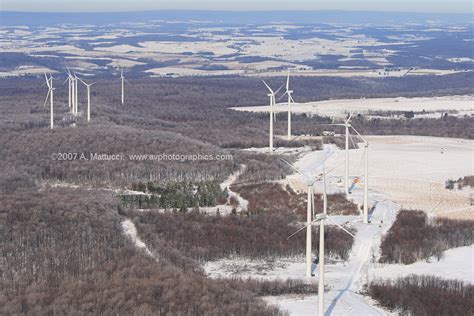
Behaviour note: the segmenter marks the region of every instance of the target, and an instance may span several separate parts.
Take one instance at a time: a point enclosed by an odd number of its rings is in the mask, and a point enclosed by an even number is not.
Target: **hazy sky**
[[[116,0],[0,0],[0,10],[5,11],[69,11],[73,12],[84,11],[135,11],[165,9],[219,10],[291,10],[359,10],[382,11],[398,11],[450,13],[472,13],[473,7],[471,0],[284,0],[201,0]]]

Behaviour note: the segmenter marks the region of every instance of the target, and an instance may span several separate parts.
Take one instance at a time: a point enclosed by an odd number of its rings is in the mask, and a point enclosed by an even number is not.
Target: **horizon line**
[[[456,12],[421,11],[402,11],[396,10],[392,11],[388,10],[356,10],[358,9],[350,10],[305,10],[301,9],[297,10],[273,9],[273,10],[260,9],[244,10],[230,9],[226,10],[218,9],[161,9],[139,10],[128,10],[106,11],[34,11],[12,10],[4,10],[0,9],[0,14],[5,13],[19,13],[42,14],[52,14],[56,13],[71,14],[102,14],[107,13],[111,14],[116,13],[136,13],[159,12],[214,12],[237,13],[246,13],[269,12],[300,12],[309,13],[313,12],[342,13],[376,13],[421,14],[453,15],[469,15],[474,16],[474,13]]]

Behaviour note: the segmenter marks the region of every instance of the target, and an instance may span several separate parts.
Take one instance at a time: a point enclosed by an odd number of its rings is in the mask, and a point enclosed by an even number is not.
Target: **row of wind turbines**
[[[325,225],[326,219],[330,221],[348,234],[355,238],[352,233],[331,219],[327,212],[326,176],[330,173],[325,171],[324,162],[328,157],[323,162],[323,172],[316,177],[307,174],[298,169],[291,164],[283,160],[287,164],[303,176],[307,186],[307,216],[306,225],[288,237],[288,239],[295,235],[306,228],[306,277],[312,277],[312,225],[319,222],[319,247],[318,298],[318,315],[324,315],[324,270],[325,242],[324,237]],[[368,224],[368,172],[369,162],[368,158],[369,142],[350,124],[352,117],[351,113],[348,118],[342,123],[324,124],[329,126],[344,127],[345,131],[345,153],[344,188],[346,195],[350,195],[349,166],[349,148],[350,130],[354,131],[361,139],[364,145],[364,149],[363,156],[365,157],[364,178],[364,192],[362,218],[364,224]],[[269,92],[267,95],[270,99],[270,110],[269,147],[270,153],[274,153],[274,142],[273,124],[276,120],[276,114],[274,110],[276,103],[276,96],[283,87],[283,85],[275,91],[264,81],[263,82]],[[288,120],[288,130],[287,139],[291,140],[292,136],[291,121],[291,106],[295,103],[292,95],[294,91],[289,88],[290,80],[290,73],[288,72],[286,83],[286,91],[280,98],[287,96]],[[314,183],[323,180],[323,213],[315,215],[314,194]]]
[[[78,84],[79,80],[86,87],[87,91],[87,121],[89,122],[91,119],[91,96],[90,91],[91,87],[99,81],[88,83],[82,79],[77,76],[75,72],[71,72],[67,69],[67,78],[64,82],[68,81],[68,107],[71,114],[76,118],[79,114]],[[56,88],[53,87],[53,81],[55,78],[50,74],[44,73],[46,84],[48,88],[48,91],[43,107],[45,107],[47,103],[49,97],[50,103],[50,129],[54,129],[54,92]],[[121,81],[121,104],[123,105],[125,102],[125,92],[124,85],[127,81],[124,76],[123,69],[121,69],[121,73],[120,77]]]

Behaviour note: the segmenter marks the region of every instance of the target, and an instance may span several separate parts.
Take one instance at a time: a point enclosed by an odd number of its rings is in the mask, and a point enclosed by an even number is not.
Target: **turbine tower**
[[[352,113],[347,120],[342,124],[325,124],[323,125],[337,126],[341,126],[345,127],[346,134],[345,153],[345,189],[347,194],[349,192],[348,179],[349,159],[348,150],[349,139],[349,135],[350,128],[360,137],[364,144],[365,167],[364,168],[364,192],[363,211],[363,215],[362,213],[364,223],[368,223],[368,184],[369,180],[368,175],[369,163],[368,159],[369,153],[369,144],[367,140],[349,123],[352,117]]]
[[[349,128],[351,127],[350,123],[349,123],[352,117],[352,112],[344,124],[345,128],[345,178],[344,182],[345,186],[345,191],[346,195],[349,195]]]
[[[322,125],[333,126],[341,126],[345,128],[345,162],[344,183],[344,187],[346,195],[349,195],[349,142],[349,138],[350,134],[349,133],[351,126],[350,121],[352,117],[352,112],[344,123],[336,124],[324,124]]]
[[[364,223],[368,223],[368,183],[369,179],[368,175],[369,159],[368,157],[369,153],[369,144],[367,140],[351,125],[352,130],[354,130],[356,134],[360,137],[364,144],[365,168],[364,166],[364,192],[363,213],[363,221]]]
[[[70,73],[68,71],[68,79],[67,77],[68,84],[68,107],[71,112],[72,108],[72,77]]]
[[[87,89],[87,121],[90,121],[90,87],[98,82],[98,81],[88,84],[84,81],[82,79],[78,78],[86,87]]]
[[[123,106],[124,102],[124,84],[125,78],[123,74],[123,67],[121,70],[121,103]]]
[[[73,105],[72,107],[73,111],[72,111],[74,115],[77,115],[78,111],[78,78],[76,74],[74,72],[72,77],[73,89]]]
[[[74,114],[75,102],[75,90],[74,77],[69,70],[70,69],[67,69],[67,73],[68,77],[64,82],[68,81],[68,106],[71,113]]]
[[[278,90],[274,92],[266,82],[262,80],[262,81],[270,92],[266,95],[270,97],[270,121],[269,142],[269,147],[270,153],[273,153],[273,143],[274,139],[273,132],[273,123],[276,118],[273,107],[275,105],[276,101],[275,97],[276,95],[280,90],[283,86],[281,86]]]
[[[311,224],[306,228],[306,276],[311,278],[312,274],[312,236]],[[312,221],[312,216],[314,212],[314,190],[313,185],[315,181],[312,181],[308,179],[307,184],[307,189],[308,193],[307,198],[307,223],[310,224]]]
[[[288,162],[284,160],[283,161],[305,178],[307,187],[307,212],[306,237],[306,277],[312,277],[312,237],[311,224],[313,220],[314,206],[314,190],[313,186],[317,179],[313,179],[308,175],[304,173],[300,170]],[[299,229],[297,232],[291,235],[288,239],[300,231]]]
[[[288,71],[286,85],[286,90],[282,97],[286,95],[288,96],[288,132],[287,139],[290,140],[291,140],[292,135],[291,120],[291,103],[294,103],[294,101],[292,97],[293,90],[289,90],[289,86],[290,72],[288,68]]]
[[[46,105],[48,98],[49,96],[50,98],[50,129],[53,129],[54,127],[54,92],[55,88],[53,86],[53,78],[50,74],[49,79],[45,72],[44,76],[45,76],[46,83],[48,87],[48,92],[44,103],[44,107]]]

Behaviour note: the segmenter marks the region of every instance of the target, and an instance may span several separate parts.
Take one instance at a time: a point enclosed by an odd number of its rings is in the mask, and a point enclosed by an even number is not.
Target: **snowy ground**
[[[431,258],[426,261],[421,261],[408,265],[371,263],[369,273],[369,279],[372,280],[379,278],[388,279],[393,279],[411,274],[427,274],[449,279],[460,279],[470,283],[474,283],[474,245],[470,245],[472,246],[450,249],[444,252],[443,258],[439,261],[435,258]]]
[[[404,68],[400,68],[399,70],[387,71],[383,68],[379,69],[366,69],[362,66],[360,70],[356,65],[355,67],[342,67],[338,69],[334,69],[326,70],[327,69],[307,70],[303,69],[297,71],[293,71],[295,76],[314,77],[324,77],[328,76],[333,77],[342,77],[346,78],[353,77],[369,77],[374,78],[395,77],[427,75],[447,75],[461,72],[463,71],[436,69],[421,69],[411,70]],[[263,72],[246,74],[249,76],[268,77],[277,77],[286,76],[286,73],[279,71],[267,71]],[[379,57],[377,58],[370,58],[370,60],[381,66],[386,65],[387,63],[385,57]],[[355,60],[350,57],[345,60]]]
[[[382,192],[386,199],[394,201],[407,209],[419,209],[426,212],[431,216],[441,216],[462,219],[474,219],[474,208],[471,204],[472,194],[472,189],[466,188],[462,190],[446,190],[444,181],[474,174],[472,151],[474,147],[474,141],[462,139],[416,136],[367,136],[370,145],[369,150],[369,188],[375,192]],[[325,145],[323,151],[315,151],[305,156],[294,165],[312,176],[322,173],[322,168],[313,168],[315,161],[321,163],[329,154],[333,158],[326,161],[326,170],[330,172],[327,178],[329,194],[340,191],[344,174],[344,165],[345,157],[344,152],[331,145]],[[357,198],[357,194],[363,187],[364,157],[363,148],[349,150],[349,174],[353,192],[352,199],[361,205],[362,199]],[[305,192],[306,188],[299,175],[292,175],[287,178],[291,187],[300,192]],[[315,185],[315,191],[321,193],[323,188],[318,181]],[[361,178],[361,183],[353,184],[352,179]],[[375,203],[372,198],[369,194],[369,203]]]
[[[373,190],[384,193],[387,199],[394,201],[406,209],[420,209],[431,215],[443,216],[454,218],[474,219],[474,208],[471,204],[471,197],[472,191],[469,187],[462,191],[450,190],[445,189],[445,181],[474,174],[472,151],[474,147],[474,141],[470,140],[447,138],[415,136],[372,136],[367,138],[370,144],[369,151],[369,187]],[[349,176],[361,176],[363,172],[363,148],[348,151],[350,156]],[[344,172],[344,156],[341,152],[336,158],[332,175],[342,179]],[[361,188],[362,184],[358,184],[355,188]]]
[[[349,260],[344,263],[327,263],[326,268],[326,284],[330,287],[325,296],[325,304],[327,312],[334,315],[379,315],[385,313],[369,304],[367,298],[357,293],[368,278],[369,260],[377,247],[382,234],[388,230],[400,206],[387,200],[380,194],[372,194],[372,198],[379,201],[371,218],[372,222],[377,223],[384,222],[380,225],[371,225],[363,224],[358,216],[335,217],[335,221],[350,221],[352,225],[357,231],[355,242]],[[263,263],[258,261],[253,261],[231,258],[208,263],[203,267],[210,277],[238,276],[245,277],[254,276],[270,279],[278,279],[293,278],[304,279],[309,282],[313,279],[317,282],[317,276],[313,278],[305,278],[303,258],[291,258]],[[319,172],[322,168],[322,161],[329,163],[337,159],[338,149],[333,146],[328,146],[322,151],[310,152],[297,161],[296,166],[306,172]],[[282,309],[296,315],[314,314],[317,309],[317,296],[297,297],[277,297],[278,306]],[[329,191],[341,190],[335,186],[335,182],[328,182]],[[353,194],[355,198],[362,199],[362,190],[355,190]]]
[[[474,96],[465,96],[426,97],[410,98],[405,98],[401,97],[395,98],[348,99],[331,100],[303,103],[298,103],[292,106],[292,113],[311,113],[317,115],[338,118],[346,117],[347,113],[364,114],[370,114],[371,111],[422,111],[437,112],[462,111],[463,114],[474,114]],[[261,112],[269,112],[269,106],[263,106],[239,107],[231,109],[240,111]],[[274,106],[275,112],[287,112],[287,104],[282,103]],[[297,101],[297,93],[293,96]],[[262,93],[264,91],[262,86]]]
[[[369,202],[376,207],[370,218],[371,224],[362,224],[360,216],[333,216],[334,220],[339,223],[348,222],[357,230],[356,236],[349,260],[345,262],[327,263],[325,273],[325,284],[329,289],[325,294],[325,315],[390,315],[393,314],[378,307],[376,302],[365,296],[359,294],[363,286],[375,278],[384,278],[400,276],[412,273],[427,273],[447,278],[458,278],[473,283],[473,269],[474,247],[466,247],[445,251],[442,261],[420,262],[407,266],[386,264],[382,265],[377,263],[381,239],[391,226],[400,208],[399,204],[390,200],[392,196],[409,194],[412,189],[407,175],[424,180],[430,183],[449,175],[454,177],[471,173],[471,157],[472,141],[442,138],[399,136],[370,137],[371,147],[371,174],[375,175],[392,170],[395,178],[407,180],[397,195],[392,192],[389,185],[382,187],[370,178]],[[229,258],[205,264],[204,269],[210,277],[255,277],[267,279],[276,279],[299,278],[308,282],[317,281],[318,277],[305,278],[304,258],[290,258],[252,261],[239,258]],[[313,176],[322,172],[324,160],[325,170],[330,172],[327,178],[328,193],[343,192],[338,183],[343,173],[344,153],[333,145],[325,145],[323,150],[304,153],[294,165],[303,172]],[[317,295],[304,296],[288,295],[264,298],[268,303],[277,305],[281,310],[288,311],[290,315],[317,315]],[[295,174],[287,178],[288,183],[297,190],[306,191],[301,175]],[[352,186],[351,199],[361,205],[363,197],[363,186]],[[357,170],[361,155],[361,149],[351,150],[351,170]],[[438,151],[441,145],[444,149],[444,156],[433,159],[434,153]],[[322,184],[319,180],[315,185],[315,192],[322,192]],[[422,200],[427,193],[421,190],[416,194],[421,194]],[[387,184],[394,180],[388,179]],[[452,272],[446,273],[447,268]]]
[[[135,224],[129,219],[126,219],[121,223],[124,234],[130,239],[137,248],[142,250],[148,255],[156,260],[158,260],[158,258],[153,254],[152,253],[143,241],[139,238]]]
[[[233,198],[237,200],[239,204],[237,207],[237,212],[246,211],[248,206],[248,201],[245,199],[238,193],[230,190],[230,186],[237,181],[237,180],[241,174],[245,171],[246,167],[245,165],[240,165],[240,166],[239,170],[230,175],[228,179],[227,179],[220,185],[221,189],[222,190],[227,189],[230,198],[234,197]]]

